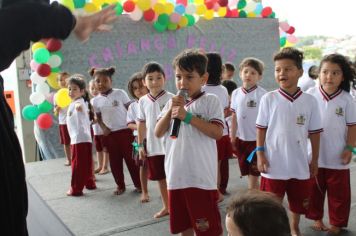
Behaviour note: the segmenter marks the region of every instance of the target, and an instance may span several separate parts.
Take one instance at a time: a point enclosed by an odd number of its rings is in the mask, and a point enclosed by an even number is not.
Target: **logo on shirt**
[[[251,100],[247,102],[247,107],[251,107],[252,108],[257,106],[257,102],[253,100]]]
[[[114,100],[112,103],[113,108],[114,107],[117,107],[119,104],[117,100]]]
[[[297,121],[296,124],[300,125],[304,125],[305,123],[306,117],[305,119],[304,115],[300,115],[297,117]]]
[[[208,230],[209,228],[209,221],[205,218],[201,218],[203,219],[196,219],[196,227],[199,231],[203,232]]]
[[[337,107],[335,111],[336,115],[340,116],[344,116],[344,112],[342,107],[338,107],[338,109]]]

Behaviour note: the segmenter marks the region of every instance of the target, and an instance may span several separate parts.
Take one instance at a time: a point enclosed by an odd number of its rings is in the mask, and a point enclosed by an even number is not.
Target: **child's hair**
[[[230,80],[225,80],[221,83],[227,90],[230,97],[232,93],[236,88],[237,90],[237,85],[234,81]]]
[[[298,49],[291,47],[286,47],[281,50],[274,55],[273,60],[276,61],[284,59],[288,59],[293,60],[298,69],[302,69],[303,67],[303,62],[304,56],[303,52],[298,50]]]
[[[58,74],[58,78],[65,77],[69,77],[70,75],[68,72],[64,71],[63,71]]]
[[[264,63],[260,60],[256,58],[250,57],[243,59],[239,66],[239,70],[242,71],[244,67],[248,67],[247,66],[254,68],[257,71],[259,75],[262,75],[264,70]]]
[[[288,217],[285,209],[276,196],[271,193],[258,191],[259,190],[251,190],[246,193],[237,197],[234,197],[227,207],[227,214],[239,228],[243,235],[254,236],[266,235],[281,236],[291,235]]]
[[[144,77],[143,77],[141,72],[137,72],[133,74],[130,79],[128,83],[128,89],[129,93],[131,96],[132,97],[136,99],[140,99],[139,98],[135,96],[133,88],[133,83],[137,81],[141,86],[143,83],[142,81]]]
[[[207,67],[208,59],[206,55],[200,50],[196,49],[187,49],[178,54],[174,59],[172,64],[174,69],[179,68],[184,70],[190,72],[196,71],[200,76],[203,76],[207,71]]]
[[[223,66],[225,70],[232,71],[234,72],[235,70],[235,66],[230,62],[226,62]]]
[[[77,85],[78,86],[80,90],[84,90],[83,100],[87,103],[89,111],[89,115],[90,121],[93,121],[94,119],[94,113],[93,108],[90,102],[90,99],[89,94],[86,88],[86,85],[85,78],[83,75],[79,74],[75,74],[71,76],[68,81],[68,85],[73,84]]]
[[[340,84],[339,88],[348,92],[350,91],[350,83],[352,83],[353,88],[356,88],[356,74],[355,69],[354,69],[350,60],[344,56],[340,54],[331,54],[329,55],[324,56],[320,63],[319,69],[320,71],[323,64],[323,63],[328,62],[336,64],[341,68],[344,80]]]
[[[208,58],[207,69],[208,74],[209,74],[207,83],[213,85],[220,85],[221,83],[221,76],[223,67],[222,62],[222,60],[220,54],[216,52],[210,52],[206,54],[207,58]]]
[[[162,65],[157,62],[153,61],[151,61],[143,66],[142,71],[142,75],[143,79],[145,78],[147,74],[155,72],[161,73],[165,78],[165,73]]]
[[[106,76],[110,78],[112,78],[112,76],[115,72],[115,67],[101,68],[96,68],[92,67],[88,72],[90,76],[94,77],[99,75],[100,76]]]
[[[317,66],[316,65],[312,65],[308,70],[308,75],[310,78],[314,80],[318,78],[318,72],[319,70]]]

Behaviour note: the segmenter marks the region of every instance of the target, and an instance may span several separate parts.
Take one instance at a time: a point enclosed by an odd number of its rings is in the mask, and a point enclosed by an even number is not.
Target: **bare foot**
[[[150,201],[150,199],[148,193],[144,193],[142,192],[140,201],[142,202],[140,203],[146,203]]]
[[[110,172],[109,171],[108,169],[103,169],[99,171],[101,172],[97,173],[100,175],[104,175]]]
[[[70,166],[71,164],[69,160],[65,160],[67,161],[63,164],[66,166]]]
[[[99,167],[95,169],[94,172],[96,174],[100,172],[101,170],[101,168]]]
[[[329,230],[327,226],[324,224],[322,220],[315,220],[313,225],[311,227],[313,230],[318,231],[325,231]]]
[[[66,193],[67,196],[74,196],[74,197],[78,196],[82,196],[83,195],[82,191],[81,193],[75,193],[71,190],[68,190]]]
[[[123,194],[126,190],[125,186],[124,188],[119,189],[121,188],[116,188],[118,189],[114,191],[113,194],[115,195],[119,195]]]
[[[328,229],[328,234],[335,235],[339,235],[341,231],[341,228],[336,226],[331,225],[330,229]]]
[[[298,230],[298,231],[291,230],[291,236],[302,236],[302,235],[299,229]]]
[[[154,218],[158,219],[159,218],[163,217],[167,215],[169,215],[169,213],[167,209],[164,208],[162,209],[158,212],[155,214],[154,213]]]

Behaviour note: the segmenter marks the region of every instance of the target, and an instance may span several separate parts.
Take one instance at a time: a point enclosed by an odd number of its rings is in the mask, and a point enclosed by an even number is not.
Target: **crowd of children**
[[[303,53],[295,48],[285,48],[274,55],[274,75],[279,88],[269,93],[258,84],[263,75],[264,63],[256,58],[245,58],[237,69],[243,85],[239,88],[232,79],[235,69],[232,63],[223,64],[220,54],[192,49],[181,52],[173,61],[176,88],[181,92],[175,95],[165,90],[166,77],[162,66],[156,62],[146,63],[140,72],[133,74],[128,83],[128,92],[134,100],[130,100],[125,90],[112,88],[112,78],[115,68],[93,68],[88,72],[92,79],[89,83],[90,100],[86,91],[85,80],[82,75],[60,74],[58,78],[62,88],[68,86],[72,101],[67,110],[56,108],[60,122],[60,134],[68,162],[72,167],[71,187],[67,194],[71,196],[83,196],[83,188],[96,189],[94,173],[103,174],[108,172],[108,162],[116,184],[115,195],[125,193],[123,162],[124,159],[137,192],[141,194],[141,203],[149,202],[148,180],[158,181],[163,206],[153,217],[158,218],[169,215],[171,232],[183,235],[223,235],[218,204],[226,193],[229,171],[228,158],[237,157],[237,165],[242,176],[248,176],[248,189],[253,192],[235,200],[228,206],[226,226],[230,235],[255,235],[273,229],[270,224],[280,229],[280,235],[301,235],[299,224],[301,214],[314,221],[313,229],[337,234],[348,222],[351,198],[349,165],[356,143],[356,105],[349,91],[356,86],[356,70],[345,56],[333,54],[324,57],[320,64],[318,74],[320,84],[304,92],[298,87],[298,79],[302,76]],[[261,222],[260,213],[271,217],[256,231],[250,230],[251,218]],[[327,193],[330,227],[323,223],[324,200]],[[97,153],[98,167],[93,171],[92,148],[92,139]],[[290,224],[285,210],[281,203],[287,193],[290,213]],[[177,121],[179,134],[171,137],[172,127]],[[254,192],[258,189],[272,193],[275,197]]]

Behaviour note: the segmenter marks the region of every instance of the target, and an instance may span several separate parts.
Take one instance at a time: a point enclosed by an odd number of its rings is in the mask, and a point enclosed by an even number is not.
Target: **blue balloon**
[[[261,3],[257,3],[256,6],[255,10],[254,11],[256,15],[260,15],[263,9],[263,5]]]
[[[180,4],[178,4],[177,6],[176,4],[175,11],[175,12],[181,15],[185,13],[185,9],[184,5]]]

